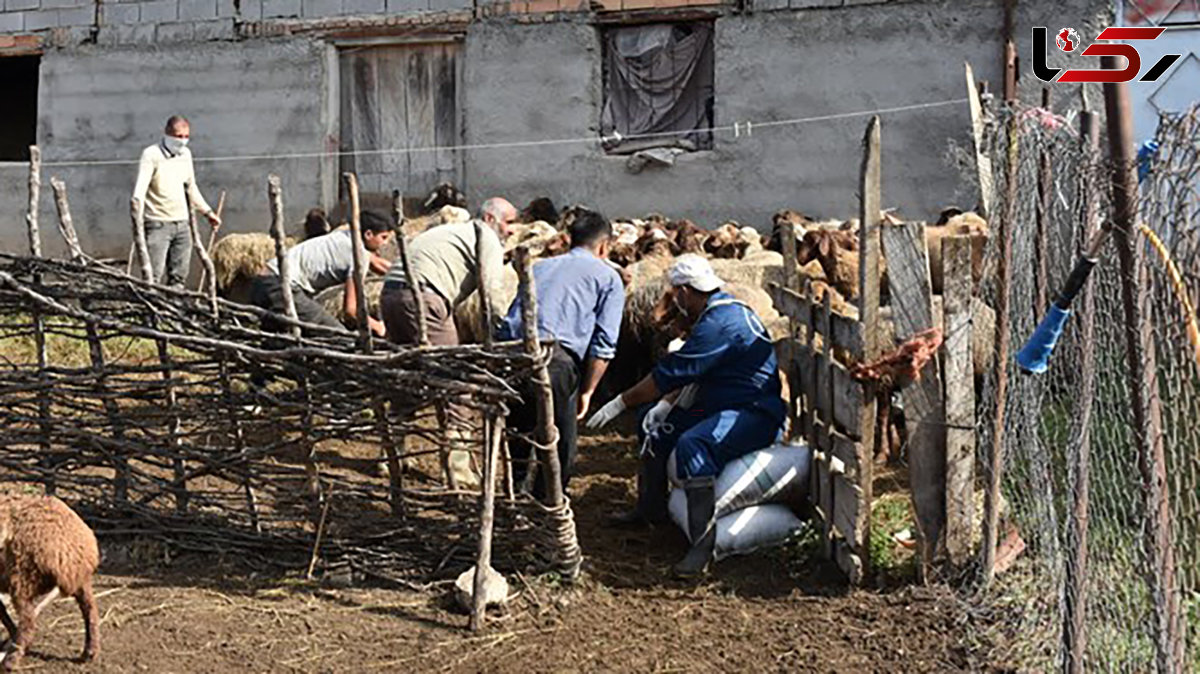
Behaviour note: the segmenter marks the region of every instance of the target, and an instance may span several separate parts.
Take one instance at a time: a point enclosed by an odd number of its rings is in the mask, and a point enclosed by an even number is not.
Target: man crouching
[[[677,576],[688,578],[704,574],[713,556],[716,538],[715,513],[715,480],[725,463],[780,440],[786,415],[774,347],[765,327],[750,307],[719,290],[723,283],[706,259],[696,255],[681,255],[668,273],[673,301],[693,325],[683,347],[663,358],[643,380],[602,407],[588,421],[588,428],[599,428],[629,408],[657,401],[642,421],[650,439],[642,475],[649,482],[640,491],[638,507],[627,519],[653,520],[666,511],[666,469],[668,457],[674,448],[676,473],[685,488],[691,549],[673,569]],[[696,383],[695,401],[686,409],[676,409],[675,400],[682,388]]]

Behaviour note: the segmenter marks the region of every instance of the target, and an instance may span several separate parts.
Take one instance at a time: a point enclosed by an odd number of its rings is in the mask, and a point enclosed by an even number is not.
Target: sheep
[[[691,221],[685,219],[671,222],[667,228],[673,235],[673,241],[681,254],[688,253],[704,254],[704,245],[710,234]]]
[[[519,217],[521,222],[530,223],[540,221],[548,223],[558,223],[560,215],[552,200],[547,197],[540,197],[532,200],[529,203],[521,212]]]
[[[331,231],[331,226],[327,218],[324,210],[320,208],[312,208],[306,215],[304,225],[304,236],[306,240],[321,236]]]
[[[833,231],[822,229],[812,229],[804,233],[797,250],[797,260],[800,265],[805,265],[814,260],[818,261],[828,282],[844,297],[850,301],[855,301],[859,295],[859,269],[858,236],[851,231]]]
[[[984,253],[989,233],[988,224],[979,216],[971,211],[949,217],[944,224],[925,226],[925,237],[929,256],[931,288],[934,294],[942,294],[944,287],[944,271],[942,259],[942,241],[945,237],[965,235],[970,237],[971,245],[971,270],[973,283],[977,285],[981,279]]]
[[[265,233],[247,233],[245,234],[229,234],[218,239],[210,252],[214,267],[218,292],[223,298],[242,303],[249,303],[250,290],[253,279],[267,271],[267,263],[276,258],[274,238]],[[285,241],[285,247],[290,248],[297,242],[289,236]]]
[[[450,182],[442,182],[437,185],[428,195],[423,204],[426,213],[434,212],[448,205],[466,209],[468,204],[465,194]]]
[[[9,594],[17,618],[16,625],[1,603],[0,618],[12,637],[13,645],[2,659],[5,671],[15,668],[32,642],[39,612],[60,594],[73,597],[81,610],[85,626],[85,643],[81,660],[93,661],[99,653],[99,615],[93,594],[92,579],[101,558],[94,533],[72,509],[56,497],[6,493],[0,496],[0,591]]]
[[[722,225],[712,232],[703,244],[703,252],[710,257],[721,259],[739,259],[743,257],[750,243],[743,235],[739,224],[735,222],[729,222]]]

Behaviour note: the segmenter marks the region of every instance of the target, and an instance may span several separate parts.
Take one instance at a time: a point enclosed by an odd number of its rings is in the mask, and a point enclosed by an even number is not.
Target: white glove
[[[597,429],[605,426],[625,410],[626,406],[621,395],[618,395],[603,406],[589,418],[586,425],[588,429]]]
[[[643,419],[642,426],[643,431],[648,435],[653,433],[666,419],[669,413],[673,408],[673,404],[664,400],[659,400],[647,413]]]

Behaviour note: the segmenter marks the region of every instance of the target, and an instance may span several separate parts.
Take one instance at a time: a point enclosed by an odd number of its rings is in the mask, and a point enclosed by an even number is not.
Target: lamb
[[[99,563],[99,550],[94,533],[72,509],[56,497],[5,493],[0,496],[0,591],[9,594],[17,619],[16,625],[0,603],[0,618],[13,640],[12,648],[1,658],[6,671],[15,668],[31,644],[41,610],[60,594],[73,597],[82,611],[85,627],[85,644],[81,660],[93,661],[99,653],[99,614],[93,593],[92,580]]]
[[[668,231],[673,233],[673,242],[681,254],[689,253],[704,254],[704,246],[710,234],[690,220],[684,219],[670,223],[667,227]]]

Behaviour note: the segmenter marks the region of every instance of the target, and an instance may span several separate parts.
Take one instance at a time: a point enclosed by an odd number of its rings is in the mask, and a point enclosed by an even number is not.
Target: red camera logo
[[[1119,70],[1093,69],[1071,69],[1051,68],[1047,66],[1046,51],[1048,32],[1046,27],[1033,27],[1033,69],[1035,76],[1046,82],[1079,83],[1105,83],[1128,82],[1136,79],[1141,69],[1140,55],[1134,46],[1129,44],[1099,44],[1104,40],[1147,41],[1157,39],[1166,29],[1161,27],[1112,27],[1104,29],[1096,38],[1096,42],[1079,52],[1078,48],[1080,43],[1077,32],[1071,28],[1064,28],[1055,34],[1055,45],[1062,51],[1069,54],[1079,53],[1084,56],[1121,56],[1127,60],[1126,68]],[[1152,82],[1158,79],[1180,58],[1181,54],[1167,54],[1162,57],[1138,81]]]

